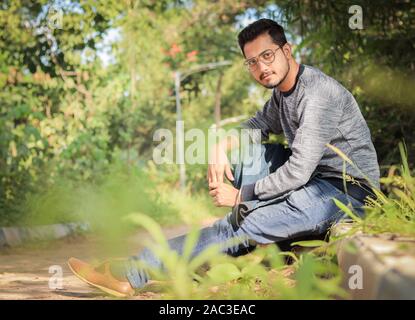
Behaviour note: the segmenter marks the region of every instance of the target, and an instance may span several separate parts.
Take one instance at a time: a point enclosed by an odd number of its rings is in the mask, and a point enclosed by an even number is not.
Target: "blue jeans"
[[[265,201],[256,200],[247,202],[250,213],[248,214],[236,230],[230,223],[231,211],[225,217],[215,222],[212,226],[201,229],[198,240],[190,257],[195,256],[212,244],[218,244],[223,252],[232,256],[237,256],[249,253],[259,244],[277,243],[296,238],[324,234],[332,224],[347,216],[334,204],[333,197],[346,204],[351,203],[358,215],[363,215],[363,203],[351,197],[321,178],[314,177],[304,186],[281,197]],[[251,150],[251,161],[257,165],[253,170],[252,163],[245,163],[243,159],[233,169],[235,179],[233,183],[238,190],[242,185],[250,184],[272,173],[287,160],[291,151],[278,144],[254,144]],[[126,263],[126,277],[134,288],[142,288],[149,279],[148,273],[144,270],[138,268],[136,264],[137,260],[144,260],[147,265],[158,267],[163,266],[158,258],[153,254],[149,248],[145,248],[138,255],[129,257]],[[183,246],[187,235],[183,235],[168,240],[170,248],[182,254]],[[238,244],[229,240],[233,238],[239,239]]]

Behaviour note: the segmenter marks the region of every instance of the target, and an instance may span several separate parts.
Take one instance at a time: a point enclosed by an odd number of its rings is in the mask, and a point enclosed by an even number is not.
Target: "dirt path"
[[[114,299],[83,282],[73,275],[66,264],[67,259],[72,256],[91,262],[114,257],[114,249],[110,250],[105,246],[105,240],[97,236],[89,235],[62,239],[54,242],[0,250],[0,300],[11,299]],[[117,248],[117,257],[128,256],[137,252],[142,248],[143,241],[149,237],[147,233],[141,232],[127,238],[122,247]],[[49,287],[50,279],[54,275],[53,268],[62,269],[62,288],[54,289]],[[164,233],[168,238],[183,234],[188,231],[188,227],[183,226],[165,228]],[[146,292],[130,299],[150,299],[160,297],[157,292]],[[210,225],[216,218],[203,221],[203,225]]]

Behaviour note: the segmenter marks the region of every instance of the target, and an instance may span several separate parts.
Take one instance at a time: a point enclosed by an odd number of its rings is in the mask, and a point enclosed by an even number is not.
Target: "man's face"
[[[249,69],[251,74],[257,82],[267,88],[273,88],[279,85],[287,76],[289,69],[289,65],[288,60],[283,51],[283,49],[273,42],[271,37],[266,32],[256,38],[252,41],[245,44],[244,49],[246,60],[253,58],[256,58],[258,63],[255,67]],[[275,60],[271,63],[263,62],[260,56],[261,54],[270,49],[275,53]],[[268,53],[267,54],[263,57],[267,57]]]

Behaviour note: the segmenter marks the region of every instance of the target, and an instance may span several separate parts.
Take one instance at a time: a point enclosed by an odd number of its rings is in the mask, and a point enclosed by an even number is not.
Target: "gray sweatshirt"
[[[257,112],[255,116],[241,124],[242,128],[260,129],[261,137],[256,136],[256,140],[266,140],[271,132],[277,134],[284,133],[292,154],[286,162],[274,172],[250,185],[243,186],[241,192],[242,202],[254,199],[267,200],[279,197],[303,186],[312,178],[317,175],[324,177],[343,177],[344,160],[336,153],[326,146],[328,143],[340,149],[359,169],[354,168],[351,164],[346,164],[346,174],[363,183],[370,185],[365,178],[368,178],[373,186],[379,187],[379,169],[376,152],[372,142],[369,129],[352,94],[339,83],[316,68],[301,64],[295,85],[289,92],[282,92],[274,87],[271,99],[267,101],[262,110]]]

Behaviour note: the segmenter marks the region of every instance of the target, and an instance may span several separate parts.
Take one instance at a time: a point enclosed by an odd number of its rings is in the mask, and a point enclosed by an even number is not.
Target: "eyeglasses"
[[[244,64],[250,71],[254,71],[258,68],[259,62],[260,61],[266,65],[269,65],[274,62],[275,58],[275,52],[282,48],[280,47],[279,46],[276,50],[268,49],[263,52],[256,57],[251,58],[247,60],[245,60]]]

